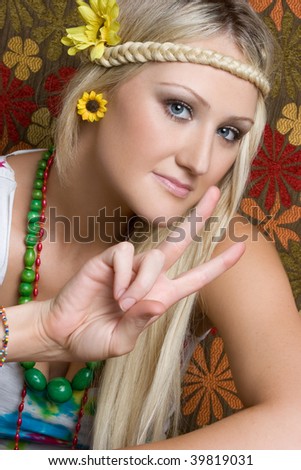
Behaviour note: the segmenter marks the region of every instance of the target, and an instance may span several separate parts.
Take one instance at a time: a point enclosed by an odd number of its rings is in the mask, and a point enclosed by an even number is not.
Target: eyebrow
[[[211,108],[210,104],[202,97],[200,95],[190,88],[184,85],[180,85],[175,83],[165,82],[161,82],[160,85],[173,86],[173,87],[182,88],[193,95],[195,98],[203,104],[203,106],[209,109]],[[226,119],[228,120],[235,121],[245,121],[251,123],[252,125],[254,124],[254,120],[250,118],[241,116],[230,116]]]

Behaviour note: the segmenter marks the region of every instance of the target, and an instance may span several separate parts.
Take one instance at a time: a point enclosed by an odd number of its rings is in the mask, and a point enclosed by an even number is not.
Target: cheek
[[[150,116],[141,113],[134,116],[130,114],[120,115],[122,116],[115,125],[110,126],[114,131],[109,134],[105,133],[105,139],[108,143],[106,146],[109,150],[114,160],[118,154],[123,156],[123,161],[131,161],[136,164],[143,161],[146,158],[152,154],[154,154],[157,147],[161,140],[159,135],[161,128],[156,120],[151,116]]]
[[[215,184],[219,183],[233,166],[239,154],[239,143],[237,146],[231,150],[232,149],[221,149],[217,152],[216,157],[213,161],[208,176],[211,181],[211,184]]]
[[[231,169],[236,161],[236,157],[232,157],[231,159],[225,159],[222,161],[220,157],[213,161],[209,171],[205,174],[200,177],[199,182],[198,189],[197,202],[201,198],[209,187],[213,185],[218,185],[222,181],[225,176]]]

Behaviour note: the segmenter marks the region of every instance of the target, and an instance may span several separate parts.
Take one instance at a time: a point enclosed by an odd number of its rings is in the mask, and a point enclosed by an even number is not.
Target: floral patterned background
[[[301,154],[301,0],[248,0],[254,9],[263,19],[271,30],[279,45],[275,65],[275,80],[269,101],[269,119],[262,146],[253,164],[249,184],[241,205],[241,212],[246,216],[268,237],[274,240],[280,256],[288,275],[299,311],[301,306]],[[79,59],[69,57],[60,42],[66,28],[77,24],[77,12],[74,0],[1,0],[0,5],[0,155],[19,149],[46,147],[51,144],[51,132],[59,111],[61,90],[75,71]],[[183,431],[214,422],[242,408],[242,404],[238,398],[221,339],[213,329],[205,345],[198,345],[183,380],[182,407],[184,419]]]

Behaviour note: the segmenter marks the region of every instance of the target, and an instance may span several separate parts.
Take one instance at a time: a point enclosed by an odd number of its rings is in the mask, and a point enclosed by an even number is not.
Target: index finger
[[[185,219],[182,223],[177,226],[159,246],[158,249],[162,251],[165,255],[165,261],[164,268],[167,270],[178,260],[192,241],[203,227],[206,221],[212,215],[220,196],[220,190],[216,187],[210,187],[206,192],[200,201],[190,214]]]

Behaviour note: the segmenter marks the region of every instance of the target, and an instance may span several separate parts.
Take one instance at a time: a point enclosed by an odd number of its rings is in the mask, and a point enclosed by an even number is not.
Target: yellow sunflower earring
[[[104,99],[102,93],[97,94],[94,90],[89,93],[85,91],[82,96],[77,103],[77,113],[81,116],[82,120],[86,120],[90,122],[98,121],[103,118],[107,110],[106,106],[108,101]]]

